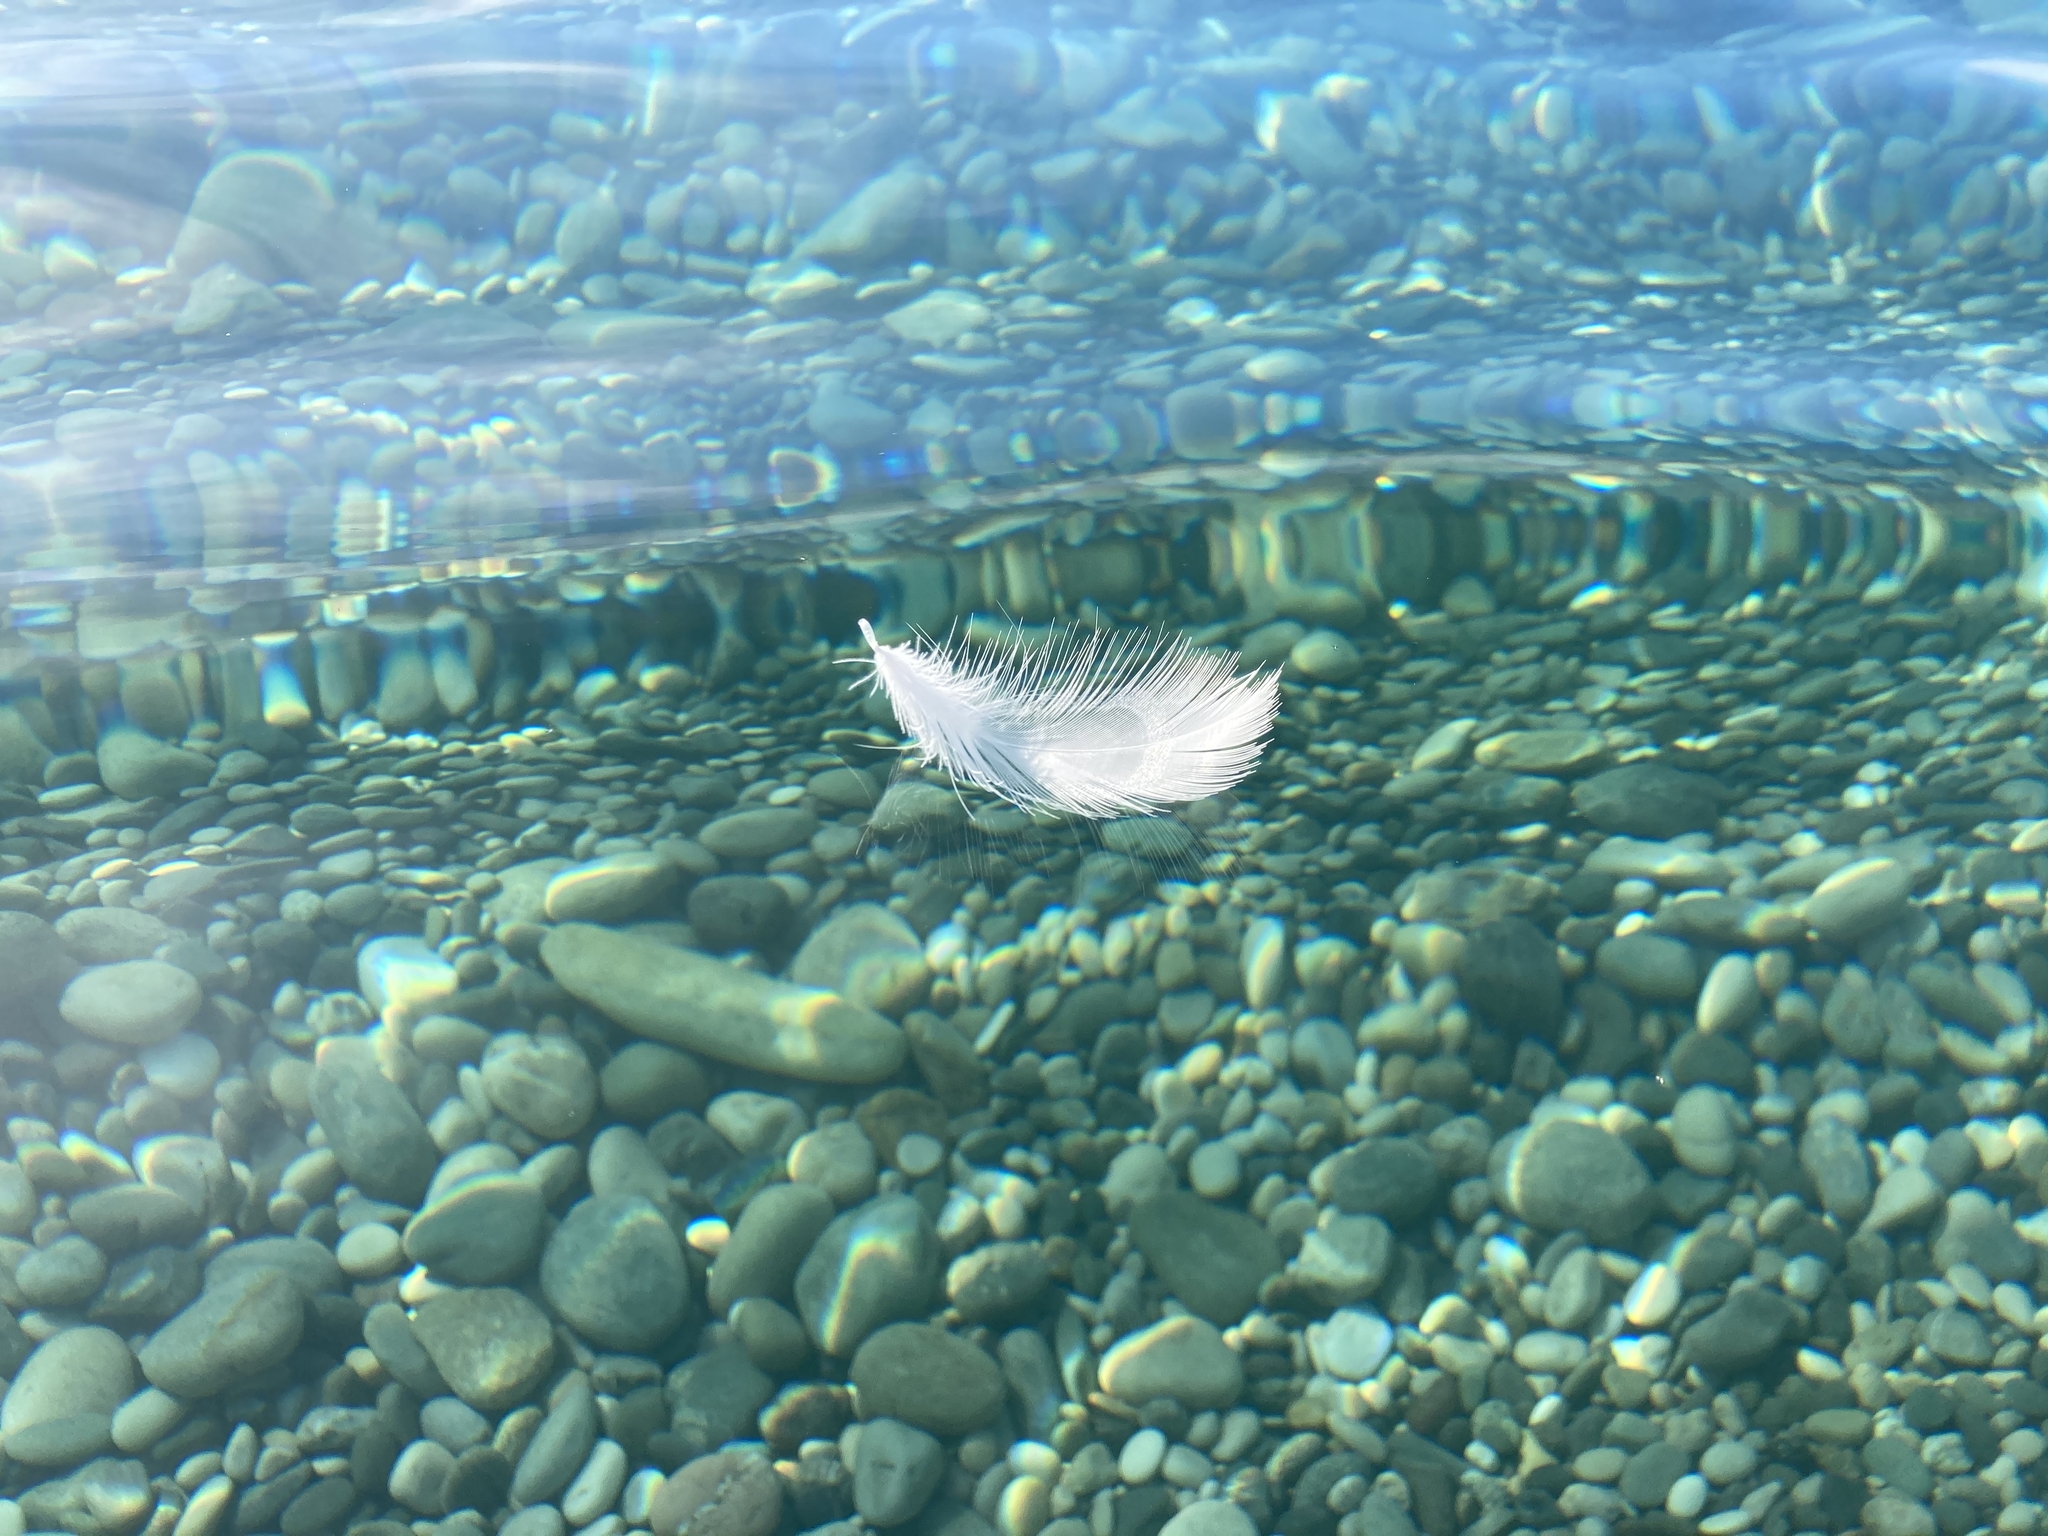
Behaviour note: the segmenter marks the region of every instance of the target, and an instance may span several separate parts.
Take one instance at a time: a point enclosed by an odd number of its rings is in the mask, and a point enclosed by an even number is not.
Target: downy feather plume
[[[1278,671],[1240,674],[1235,655],[1219,655],[1153,632],[1072,632],[1039,645],[971,650],[960,641],[941,646],[919,635],[904,645],[880,645],[866,620],[859,625],[872,653],[871,688],[881,689],[922,761],[1029,812],[1048,812],[1097,819],[1154,813],[1226,790],[1247,777],[1260,761],[1279,703]]]

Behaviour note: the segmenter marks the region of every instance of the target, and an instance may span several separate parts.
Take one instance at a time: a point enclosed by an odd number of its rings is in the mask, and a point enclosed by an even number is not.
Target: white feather
[[[881,689],[921,759],[1022,809],[1098,819],[1150,814],[1226,790],[1251,774],[1263,753],[1279,703],[1278,672],[1238,673],[1236,657],[1195,648],[1180,637],[1133,631],[1120,637],[1089,630],[1024,648],[971,650],[961,643],[941,647],[920,636],[903,645],[880,645],[866,620],[859,626],[872,651],[872,686]]]

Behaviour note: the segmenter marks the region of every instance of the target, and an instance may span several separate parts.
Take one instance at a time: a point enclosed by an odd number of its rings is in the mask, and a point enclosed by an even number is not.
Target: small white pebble
[[[1710,1492],[1710,1486],[1705,1478],[1696,1473],[1688,1473],[1677,1479],[1666,1494],[1665,1511],[1676,1518],[1687,1520],[1694,1519],[1704,1507]]]
[[[1241,1177],[1241,1160],[1235,1148],[1225,1141],[1211,1141],[1198,1147],[1189,1159],[1187,1171],[1190,1185],[1199,1194],[1209,1199],[1223,1199],[1236,1191]]]
[[[1156,1428],[1147,1427],[1137,1431],[1125,1442],[1118,1459],[1118,1475],[1125,1484],[1135,1486],[1149,1482],[1159,1471],[1167,1450],[1166,1436]]]
[[[404,1253],[399,1233],[382,1222],[367,1222],[357,1226],[344,1235],[336,1246],[335,1257],[342,1271],[352,1279],[373,1280],[384,1278],[399,1269],[404,1264]]]
[[[1030,1223],[1029,1214],[1022,1201],[1012,1192],[1006,1190],[984,1202],[984,1210],[992,1232],[1002,1241],[1015,1241],[1026,1235]]]
[[[922,1178],[937,1170],[944,1156],[944,1148],[936,1138],[921,1132],[910,1132],[900,1137],[896,1149],[896,1162],[899,1169],[909,1178]]]
[[[1726,1485],[1739,1481],[1753,1470],[1757,1461],[1757,1452],[1745,1443],[1735,1440],[1722,1440],[1708,1447],[1699,1457],[1699,1472],[1710,1481],[1718,1485]]]

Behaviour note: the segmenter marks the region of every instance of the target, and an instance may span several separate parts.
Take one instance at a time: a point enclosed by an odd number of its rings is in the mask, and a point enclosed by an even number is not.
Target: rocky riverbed
[[[6,1161],[0,1163],[0,1530],[103,1536],[399,1536],[670,1536],[900,1528],[931,1536],[1499,1536],[1524,1531],[2025,1536],[2039,1525],[2048,1357],[2043,895],[2048,769],[2032,739],[2048,677],[2005,581],[1882,606],[1814,589],[1698,612],[1637,597],[1544,611],[1403,613],[1378,634],[1270,623],[1229,637],[1289,671],[1277,745],[1237,801],[1194,808],[1150,866],[1127,825],[1088,838],[970,829],[951,790],[892,772],[885,725],[821,642],[761,655],[738,680],[406,736],[365,719],[231,747],[201,718],[148,777],[48,789],[0,823]]]

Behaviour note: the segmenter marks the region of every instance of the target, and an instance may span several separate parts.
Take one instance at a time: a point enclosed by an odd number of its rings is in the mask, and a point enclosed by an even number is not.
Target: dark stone
[[[1177,1512],[1172,1490],[1162,1483],[1155,1481],[1124,1490],[1114,1505],[1115,1515],[1114,1536],[1155,1536]]]
[[[1679,1089],[1700,1085],[1718,1086],[1743,1096],[1754,1091],[1756,1069],[1749,1053],[1738,1040],[1726,1033],[1689,1030],[1674,1043],[1666,1057],[1666,1074]]]
[[[328,1532],[341,1529],[346,1515],[356,1501],[356,1490],[349,1478],[336,1476],[319,1479],[299,1493],[283,1510],[279,1523],[282,1536],[324,1536]],[[457,1507],[493,1508],[491,1505],[452,1506]]]
[[[1188,1192],[1173,1192],[1146,1202],[1132,1211],[1127,1223],[1131,1239],[1169,1291],[1192,1311],[1221,1327],[1238,1323],[1256,1299],[1261,1283],[1281,1268],[1280,1252],[1262,1222]]]
[[[1428,1214],[1435,1205],[1439,1182],[1435,1160],[1420,1142],[1403,1136],[1369,1139],[1333,1157],[1327,1172],[1329,1202],[1348,1214],[1380,1216],[1392,1226],[1405,1226]]]
[[[1516,1037],[1531,1036],[1555,1044],[1565,1017],[1563,978],[1554,941],[1525,917],[1509,916],[1480,925],[1468,938],[1460,971],[1460,992],[1467,1005],[1482,1022]]]
[[[1636,762],[1603,771],[1573,786],[1572,806],[1583,818],[1602,831],[1652,839],[1664,839],[1713,828],[1724,803],[1721,785],[1713,778],[1652,762]]]
[[[819,1382],[798,1382],[785,1386],[759,1415],[759,1433],[779,1457],[794,1457],[803,1441],[813,1439],[836,1439],[853,1417],[853,1401],[847,1387]]]
[[[1618,1486],[1622,1497],[1639,1509],[1648,1509],[1662,1504],[1672,1485],[1682,1476],[1691,1471],[1691,1457],[1681,1448],[1659,1439],[1634,1452],[1625,1465]]]
[[[0,1306],[0,1375],[12,1379],[36,1346],[21,1327],[11,1311]]]
[[[1110,979],[1082,983],[1065,993],[1049,1018],[1032,1039],[1032,1046],[1041,1056],[1089,1050],[1098,1034],[1106,1025],[1131,1016],[1126,986]]]
[[[514,1467],[504,1454],[488,1443],[468,1447],[457,1457],[443,1485],[443,1507],[450,1510],[468,1509],[494,1511],[501,1507],[511,1487]]]
[[[1684,1291],[1688,1296],[1721,1289],[1748,1270],[1751,1259],[1751,1249],[1737,1240],[1722,1234],[1702,1233],[1694,1236],[1685,1243],[1679,1265],[1679,1277]]]
[[[1582,916],[1596,916],[1609,911],[1618,882],[1613,876],[1580,870],[1565,879],[1559,887],[1560,895],[1571,913]]]
[[[1729,1181],[1699,1175],[1683,1168],[1675,1167],[1666,1171],[1658,1181],[1659,1196],[1667,1212],[1678,1225],[1690,1227],[1721,1205],[1729,1190]]]
[[[686,907],[689,923],[703,948],[716,954],[742,949],[782,950],[792,947],[796,936],[789,931],[796,926],[788,897],[779,884],[764,876],[739,874],[714,876],[699,882],[690,892]]]
[[[1953,1192],[1971,1181],[1979,1171],[1980,1161],[1973,1142],[1959,1127],[1950,1127],[1937,1134],[1929,1144],[1922,1167],[1949,1191]]]
[[[1732,1291],[1719,1307],[1684,1330],[1679,1341],[1683,1356],[1703,1370],[1718,1375],[1737,1373],[1756,1366],[1769,1357],[1795,1328],[1794,1305],[1782,1294],[1752,1286]]]
[[[254,1484],[243,1491],[236,1505],[232,1528],[241,1536],[277,1529],[284,1509],[303,1492],[315,1476],[309,1463],[301,1463],[266,1481]]]

